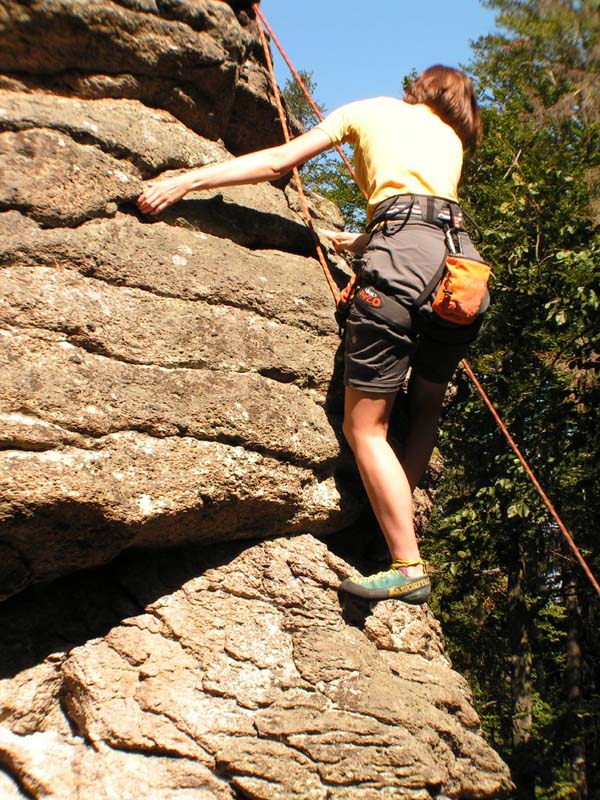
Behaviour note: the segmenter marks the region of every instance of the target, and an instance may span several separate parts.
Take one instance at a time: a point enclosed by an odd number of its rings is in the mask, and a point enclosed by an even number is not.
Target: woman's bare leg
[[[431,382],[417,375],[412,375],[409,384],[408,394],[409,404],[409,427],[404,444],[402,464],[412,492],[416,487],[426,471],[437,436],[440,416],[448,383],[439,384]]]
[[[345,397],[344,433],[355,455],[359,470],[371,504],[388,544],[392,558],[416,562],[420,557],[413,522],[412,487],[404,469],[387,440],[389,419],[397,392],[382,394],[369,393],[347,387]],[[422,566],[406,567],[406,574],[410,577],[422,574]]]

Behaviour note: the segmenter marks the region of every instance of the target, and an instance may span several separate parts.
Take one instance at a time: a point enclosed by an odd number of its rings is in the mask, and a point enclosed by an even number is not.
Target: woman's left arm
[[[209,190],[222,187],[271,181],[281,177],[292,169],[333,146],[330,137],[323,131],[315,128],[285,144],[240,156],[229,161],[209,165],[170,177],[150,180],[137,201],[138,206],[142,212],[154,215],[159,213],[191,191]]]
[[[347,251],[359,256],[363,254],[370,240],[370,234],[363,234],[341,231],[343,232],[324,229],[319,229],[321,233],[330,239],[337,253],[340,254]]]

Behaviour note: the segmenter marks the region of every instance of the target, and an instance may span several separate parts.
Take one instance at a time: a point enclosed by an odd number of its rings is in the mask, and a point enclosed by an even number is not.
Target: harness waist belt
[[[463,230],[463,214],[459,204],[455,201],[434,196],[409,194],[393,196],[384,201],[377,206],[368,228],[370,232],[378,225],[386,221],[401,220],[408,222],[412,215],[420,217],[422,221],[442,227],[449,226],[455,230]]]

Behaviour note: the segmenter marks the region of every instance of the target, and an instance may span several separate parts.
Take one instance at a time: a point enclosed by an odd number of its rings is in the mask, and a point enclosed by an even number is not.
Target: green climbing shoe
[[[425,574],[414,578],[410,578],[404,575],[398,562],[393,562],[389,569],[366,577],[348,578],[341,583],[340,590],[359,597],[370,600],[397,599],[407,603],[416,605],[425,603],[431,594],[431,585],[430,578]]]

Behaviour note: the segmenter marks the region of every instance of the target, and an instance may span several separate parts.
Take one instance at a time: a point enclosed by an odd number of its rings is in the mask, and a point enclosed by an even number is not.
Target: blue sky
[[[348,101],[379,95],[402,96],[402,77],[414,67],[418,72],[436,62],[452,66],[465,66],[471,58],[470,42],[494,29],[494,12],[482,6],[479,0],[400,0],[347,0],[340,2],[333,0],[261,0],[260,8],[297,70],[312,70],[317,84],[316,98],[329,112]],[[276,58],[275,66],[279,85],[283,86],[290,73],[281,58]]]

